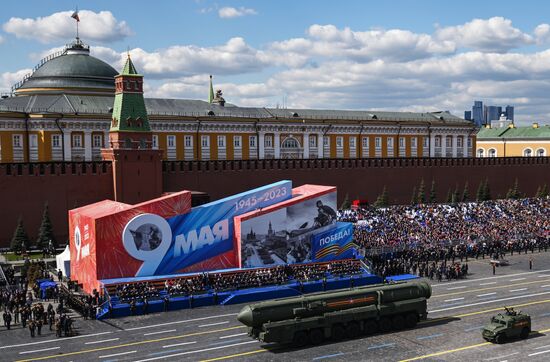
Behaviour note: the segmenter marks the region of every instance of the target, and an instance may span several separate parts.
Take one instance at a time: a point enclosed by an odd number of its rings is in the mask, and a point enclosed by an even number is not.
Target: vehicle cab
[[[517,338],[526,339],[531,331],[531,319],[529,315],[521,312],[516,312],[511,308],[505,308],[505,314],[500,313],[490,319],[490,323],[483,328],[482,335],[485,340],[499,344],[504,343],[510,339]]]

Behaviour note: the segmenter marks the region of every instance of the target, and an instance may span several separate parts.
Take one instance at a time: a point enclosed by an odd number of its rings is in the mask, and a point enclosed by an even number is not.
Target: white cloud
[[[52,14],[48,16],[35,18],[17,18],[13,17],[3,24],[3,29],[8,33],[14,34],[17,38],[34,39],[44,43],[67,41],[75,36],[76,29],[75,20],[71,18],[73,11],[65,11]],[[132,31],[125,21],[118,21],[110,11],[105,11],[95,12],[87,10],[81,10],[79,13],[80,20],[79,27],[80,36],[84,41],[99,42],[110,42],[120,40],[132,34]]]
[[[4,39],[2,35],[0,35],[0,43],[1,45],[4,41]]]
[[[15,72],[5,72],[0,74],[0,93],[9,93],[13,85],[18,82],[22,80],[25,75],[31,72],[31,69],[22,69]]]
[[[534,33],[536,40],[538,44],[545,44],[550,42],[550,25],[545,23],[539,25],[535,28]]]
[[[458,46],[488,52],[506,52],[512,49],[535,43],[533,37],[512,26],[512,21],[501,17],[493,17],[489,19],[475,19],[462,25],[446,27],[438,29],[435,34],[435,38],[441,40],[454,42]]]
[[[218,14],[220,18],[231,18],[240,17],[248,15],[255,15],[257,14],[256,10],[249,8],[242,7],[238,8],[230,7],[223,7],[218,10]]]

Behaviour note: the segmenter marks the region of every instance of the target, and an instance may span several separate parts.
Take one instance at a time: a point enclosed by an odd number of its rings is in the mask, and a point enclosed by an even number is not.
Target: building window
[[[82,146],[82,136],[80,134],[76,134],[72,136],[73,140],[73,147],[77,148],[81,148]]]
[[[458,137],[457,140],[457,146],[458,148],[462,148],[463,146],[463,139],[462,137]]]
[[[411,140],[411,147],[412,149],[416,149],[417,147],[417,139],[416,137],[412,137]]]
[[[281,148],[298,148],[300,147],[298,142],[295,138],[289,137],[290,138],[286,138],[282,144]]]
[[[327,147],[330,145],[330,140],[329,136],[324,136],[323,139],[323,145]]]
[[[477,150],[477,157],[481,158],[484,157],[484,149],[481,149],[481,148]]]
[[[375,148],[377,149],[381,148],[381,137],[376,137],[375,140]]]
[[[204,148],[208,148],[209,146],[210,141],[210,137],[208,135],[204,135],[202,136],[201,137],[201,146]]]
[[[316,147],[317,147],[317,140],[316,136],[310,135],[309,138],[309,146],[313,148]]]
[[[34,148],[33,149],[37,148],[38,139],[36,134],[32,134],[31,133],[29,142],[30,144],[30,148]]]
[[[401,148],[405,148],[405,137],[400,137],[399,140],[399,147]]]
[[[494,148],[488,150],[488,157],[489,157],[493,158],[496,157],[497,154],[496,149],[492,149]]]
[[[467,139],[467,147],[470,148],[472,147],[472,139],[473,138],[469,137]]]
[[[264,141],[264,143],[265,147],[272,148],[273,146],[273,139],[271,135],[266,135]]]
[[[427,149],[429,146],[429,137],[423,137],[423,148]]]
[[[174,135],[168,135],[167,138],[167,147],[172,149],[176,148],[176,136]]]
[[[362,140],[362,147],[364,148],[368,148],[369,146],[369,138],[367,137],[363,137]]]
[[[187,148],[192,148],[193,146],[193,137],[190,135],[185,135],[184,140],[184,147]]]
[[[532,155],[532,150],[529,148],[528,148],[524,150],[523,155],[526,157],[531,157]]]
[[[234,136],[233,138],[234,148],[241,148],[242,142],[242,136]]]
[[[435,139],[435,147],[441,147],[441,136],[436,136]]]
[[[446,139],[446,146],[447,148],[451,148],[452,146],[452,136],[447,136]]]
[[[93,135],[93,147],[96,148],[101,148],[102,146],[102,137],[103,136],[95,134],[97,135]]]
[[[356,137],[350,137],[349,140],[349,144],[350,148],[356,148]]]
[[[158,135],[153,135],[152,138],[152,147],[154,148],[158,148]]]
[[[394,141],[393,137],[388,137],[387,140],[387,147],[389,148],[393,148],[394,142]]]
[[[542,148],[541,148],[536,151],[536,156],[539,157],[544,157],[546,153],[546,150]]]
[[[52,141],[52,148],[61,148],[61,135],[57,134],[53,134],[51,139]]]
[[[336,147],[338,148],[342,148],[343,146],[343,137],[339,136],[337,136],[336,139]]]
[[[218,148],[225,148],[226,146],[226,136],[222,135],[218,135],[220,136],[217,136],[217,140]]]
[[[250,136],[249,139],[249,147],[253,148],[256,147],[256,136]]]

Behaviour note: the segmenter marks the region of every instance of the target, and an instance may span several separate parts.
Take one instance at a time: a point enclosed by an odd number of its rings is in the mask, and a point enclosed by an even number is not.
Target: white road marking
[[[183,352],[175,354],[156,357],[140,360],[134,362],[145,362],[175,357],[192,354],[204,352],[221,349],[242,345],[253,343],[258,343],[258,341],[254,340],[250,341],[249,341],[233,344],[225,345],[214,347],[196,350]]]
[[[116,341],[120,339],[121,338],[113,338],[111,339],[95,341],[87,342],[86,341],[85,345],[94,344],[103,343],[107,342]]]
[[[485,283],[481,283],[478,285],[482,286],[489,285],[497,284],[497,282],[487,282]]]
[[[195,341],[191,341],[193,342],[186,342],[174,344],[166,345],[161,348],[169,348],[179,346],[188,345],[198,343]]]
[[[225,321],[221,322],[213,323],[201,325],[197,326],[200,328],[214,326],[218,325],[227,324],[230,322],[228,321]]]
[[[550,275],[539,275],[538,278],[549,277],[550,277]]]
[[[4,346],[1,346],[0,349],[22,347],[33,345],[48,343],[55,342],[59,342],[60,338],[56,338],[56,339],[47,340],[43,341],[35,342],[20,344]],[[113,333],[109,331],[110,332],[103,332],[92,334],[82,335],[70,337],[65,337],[61,340],[67,340],[79,338],[83,338],[101,335]]]
[[[245,335],[249,334],[245,332],[246,333],[241,333],[235,334],[224,336],[219,337],[219,339],[224,339],[234,337]]]
[[[171,329],[173,330],[156,331],[156,332],[145,333],[144,336],[146,336],[158,334],[174,332],[177,330],[175,329]]]
[[[540,349],[550,347],[550,345],[546,345],[542,346],[536,347],[533,349],[537,350],[535,349]]]
[[[458,297],[460,298],[456,298],[445,300],[443,301],[445,302],[450,302],[462,300],[465,298],[463,297]]]
[[[508,281],[513,282],[527,279],[524,277],[521,278],[511,279]]]
[[[484,361],[487,361],[498,360],[502,358],[506,358],[514,355],[519,354],[519,352],[515,352],[513,353],[501,356],[489,358],[488,359],[484,359]]]
[[[535,352],[537,353],[532,353],[528,355],[529,357],[542,354],[550,352],[550,350],[545,350],[547,351]]]
[[[42,349],[38,350],[28,351],[19,352],[19,354],[25,354],[41,352],[51,350],[60,349],[59,345],[58,347],[54,347]]]
[[[531,297],[546,295],[550,294],[550,292],[542,292],[544,293],[540,293],[521,295],[510,297],[499,299],[490,300],[486,301],[469,304],[462,305],[458,306],[449,307],[437,310],[429,311],[430,313],[434,313],[463,308],[480,305],[494,303],[511,300],[520,299],[524,298]]]
[[[432,285],[432,288],[434,288],[452,285],[465,283],[476,282],[487,280],[506,278],[525,275],[538,274],[546,272],[550,272],[550,268],[545,270],[535,271],[518,273],[514,274],[508,274],[484,278],[470,279],[458,281],[455,281],[450,283],[446,283],[436,284]]]
[[[541,288],[543,288],[550,287],[550,285],[545,285],[541,286]]]
[[[467,286],[456,286],[458,287],[447,288],[447,290],[453,290],[467,288]]]
[[[498,294],[495,292],[490,292],[492,293],[488,293],[477,295],[477,297],[482,297],[492,295]]]
[[[108,358],[118,356],[130,354],[135,353],[138,351],[136,350],[132,351],[130,351],[114,354],[99,356],[100,359],[104,358]]]
[[[231,316],[235,316],[238,314],[236,313],[229,313],[231,314],[227,314],[211,316],[198,318],[179,321],[169,322],[152,325],[137,327],[136,327],[125,329],[125,331],[131,331],[150,328],[169,325],[199,321],[211,319],[215,318],[219,318]]]
[[[515,292],[527,290],[529,288],[519,288],[521,289],[517,289],[509,290],[509,292]]]

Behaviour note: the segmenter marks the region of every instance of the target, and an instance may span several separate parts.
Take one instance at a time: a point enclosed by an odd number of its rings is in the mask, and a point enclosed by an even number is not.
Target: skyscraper
[[[506,116],[508,120],[514,120],[514,106],[507,105],[505,109]]]
[[[486,124],[490,124],[492,122],[490,121],[499,120],[501,111],[502,109],[501,107],[493,106],[488,106],[487,109],[487,117],[485,121]],[[499,109],[500,107],[500,111],[499,113]]]
[[[480,127],[485,123],[483,115],[484,115],[483,108],[483,102],[481,101],[474,101],[474,104],[472,108],[472,118],[476,126]]]
[[[464,114],[464,119],[467,120],[472,120],[472,111],[465,111]]]

